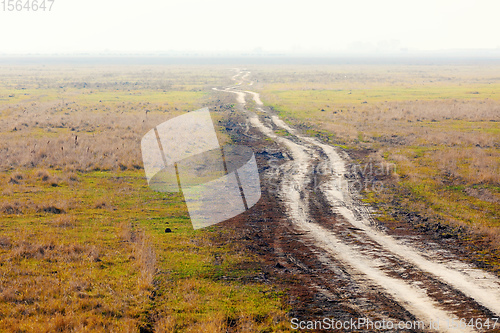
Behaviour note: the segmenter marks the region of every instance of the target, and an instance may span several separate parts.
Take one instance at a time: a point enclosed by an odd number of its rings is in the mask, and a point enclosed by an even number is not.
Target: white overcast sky
[[[0,54],[38,53],[123,52],[139,53],[172,51],[247,52],[261,49],[265,52],[320,52],[356,49],[371,52],[375,49],[394,51],[404,48],[411,50],[482,49],[500,49],[500,0],[420,0],[416,1],[394,0],[310,0],[306,1],[256,0],[241,1],[235,0],[133,0],[55,0],[51,12],[15,12],[3,11],[0,3]]]

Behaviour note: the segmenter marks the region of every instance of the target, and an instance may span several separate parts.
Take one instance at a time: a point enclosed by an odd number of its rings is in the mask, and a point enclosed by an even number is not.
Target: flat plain
[[[194,232],[182,197],[154,192],[148,188],[142,164],[140,141],[143,135],[154,126],[173,117],[209,104],[211,87],[228,82],[227,72],[219,68],[176,66],[66,66],[62,65],[44,66],[3,66],[0,72],[0,183],[0,330],[18,332],[65,332],[69,331],[142,332],[219,332],[229,326],[238,331],[255,331],[261,328],[280,329],[285,312],[279,296],[282,291],[253,279],[260,274],[255,256],[234,244],[226,243],[226,237],[232,231],[215,228]],[[218,129],[219,142],[224,143],[231,140],[223,130]]]
[[[357,164],[365,167],[369,165],[390,165],[391,177],[385,178],[382,192],[370,186],[362,186],[364,200],[378,207],[378,220],[391,228],[397,228],[402,219],[418,229],[435,231],[443,237],[457,237],[464,240],[463,245],[474,250],[475,259],[495,271],[499,271],[500,239],[500,69],[497,64],[477,64],[453,65],[343,65],[322,67],[306,66],[267,68],[258,72],[261,85],[260,89],[263,101],[277,111],[279,115],[304,132],[349,151]],[[373,181],[373,173],[365,180]]]
[[[238,119],[233,95],[213,92],[212,88],[232,85],[230,66],[144,65],[24,65],[2,65],[0,80],[0,330],[23,332],[85,331],[166,332],[253,332],[290,331],[289,316],[302,301],[288,289],[296,277],[269,277],[275,267],[266,262],[258,245],[239,240],[238,229],[226,224],[193,231],[182,196],[151,192],[145,179],[140,149],[140,138],[155,125],[186,112],[207,106],[211,109],[220,144],[237,142],[243,136],[234,130]],[[499,275],[500,263],[500,65],[482,64],[444,65],[250,65],[254,91],[258,91],[264,104],[301,132],[349,153],[352,165],[389,165],[390,172],[382,176],[360,172],[363,182],[381,181],[382,188],[361,187],[360,197],[375,208],[377,221],[394,232],[404,227],[432,235],[436,239],[452,239],[464,250],[463,259]],[[249,109],[258,112],[255,103],[249,100]],[[287,137],[286,129],[276,133]]]

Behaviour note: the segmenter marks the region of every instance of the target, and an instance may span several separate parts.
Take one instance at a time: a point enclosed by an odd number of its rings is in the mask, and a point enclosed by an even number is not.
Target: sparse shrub
[[[16,172],[12,174],[9,181],[10,184],[20,184],[21,180],[24,178],[22,174],[18,172]]]
[[[69,332],[73,330],[76,325],[77,321],[76,319],[69,315],[62,315],[58,313],[56,313],[47,324],[47,332]]]
[[[4,236],[0,236],[0,247],[3,248],[7,248],[11,246],[11,242],[10,238]]]
[[[74,291],[80,292],[81,291],[90,291],[92,287],[91,283],[87,282],[89,281],[81,280],[71,280],[69,284],[71,289]]]
[[[70,215],[63,215],[54,219],[52,223],[56,226],[58,227],[67,228],[74,227],[76,224],[76,220],[74,216]]]
[[[48,171],[44,169],[40,169],[35,173],[35,177],[48,184],[53,187],[58,187],[60,183],[60,179],[56,176],[51,175]]]
[[[121,221],[118,226],[118,235],[122,240],[123,241],[127,242],[131,242],[133,237],[133,235],[131,225],[129,222],[125,221]]]
[[[49,180],[50,178],[50,173],[46,170],[38,170],[36,173],[36,177],[45,182]]]
[[[56,246],[54,242],[50,241],[46,243],[39,243],[33,244],[27,241],[23,241],[15,245],[10,253],[10,257],[18,259],[29,259],[31,258],[42,259],[50,254],[50,252],[54,250]]]
[[[0,212],[1,212],[8,215],[15,215],[22,214],[23,212],[24,205],[22,204],[18,201],[14,201],[12,202],[5,202],[1,204],[0,205]]]
[[[12,188],[12,186],[8,186],[10,185],[6,186],[6,187],[2,189],[1,194],[5,196],[9,196],[13,194],[14,192]]]
[[[101,250],[96,246],[92,246],[89,251],[88,250],[87,256],[91,261],[96,262],[100,262],[101,260],[100,258],[101,254]]]
[[[49,197],[45,202],[39,203],[35,205],[35,211],[39,213],[60,214],[64,214],[66,213],[75,207],[75,202],[64,199],[62,199],[55,197]]]
[[[72,172],[71,172],[69,173],[68,173],[66,177],[67,177],[67,180],[71,182],[75,182],[79,181],[78,175],[76,173]]]
[[[4,288],[3,290],[0,294],[0,300],[3,302],[15,302],[17,298],[18,290],[14,287],[7,287],[9,288]]]
[[[60,179],[56,177],[52,177],[49,183],[50,185],[50,186],[54,187],[58,187],[60,184]]]
[[[109,208],[110,206],[106,198],[101,198],[94,202],[94,208],[98,209],[102,209]]]
[[[53,214],[62,214],[66,212],[64,210],[53,205],[47,205],[42,207],[41,207],[36,211],[41,212],[43,212]]]
[[[11,178],[13,178],[17,180],[22,180],[24,178],[22,174],[18,172],[17,172],[13,174]]]

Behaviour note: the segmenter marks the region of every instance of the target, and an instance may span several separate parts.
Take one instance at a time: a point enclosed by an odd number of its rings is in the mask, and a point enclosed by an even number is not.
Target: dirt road
[[[283,235],[273,238],[273,250],[280,267],[295,267],[295,273],[308,275],[306,288],[316,295],[315,300],[327,300],[336,311],[329,314],[342,319],[371,318],[393,323],[420,321],[424,323],[426,327],[414,327],[406,326],[405,331],[465,332],[472,331],[500,331],[500,323],[495,323],[496,318],[500,317],[500,281],[496,276],[459,260],[441,244],[428,242],[418,235],[391,235],[379,228],[370,216],[370,208],[362,204],[346,177],[348,156],[336,148],[301,134],[289,126],[263,104],[258,93],[249,90],[253,84],[250,71],[236,70],[233,86],[213,89],[220,92],[234,94],[249,128],[256,134],[275,141],[285,161],[275,168],[267,168],[261,176],[265,188],[268,181],[277,184],[275,193],[269,194],[280,204],[285,217],[279,222]],[[386,326],[382,331],[403,331],[399,328]],[[298,318],[304,320],[319,318]],[[277,135],[285,131],[287,135]],[[291,241],[298,245],[290,246]]]

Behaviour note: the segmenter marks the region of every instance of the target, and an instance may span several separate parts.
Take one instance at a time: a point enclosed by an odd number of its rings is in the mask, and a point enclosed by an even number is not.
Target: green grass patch
[[[78,182],[60,182],[57,188],[39,179],[36,172],[27,170],[19,174],[20,184],[12,185],[0,199],[17,207],[17,213],[5,214],[0,225],[3,241],[11,244],[0,249],[0,254],[9,264],[0,265],[0,272],[8,279],[3,282],[17,280],[21,271],[27,277],[18,285],[27,293],[17,294],[0,302],[0,309],[10,315],[11,319],[0,320],[0,327],[15,326],[14,318],[27,322],[45,314],[51,316],[62,311],[58,304],[78,313],[85,307],[84,316],[103,325],[118,327],[123,324],[138,327],[147,323],[146,312],[173,318],[178,329],[186,329],[208,318],[220,318],[224,322],[236,319],[240,324],[275,330],[283,326],[275,321],[284,315],[280,292],[272,286],[256,282],[252,279],[260,272],[255,263],[259,258],[249,256],[233,244],[224,244],[217,241],[220,233],[224,231],[217,228],[193,230],[181,196],[153,192],[148,187],[142,170],[115,171],[99,171],[77,174]],[[149,296],[154,287],[140,288],[141,271],[134,245],[121,236],[123,223],[130,223],[132,232],[145,231],[157,258],[155,281],[155,297],[151,304]],[[19,304],[28,297],[34,298],[32,305],[24,305],[30,311],[19,313]],[[41,284],[51,285],[41,294],[32,290]],[[59,214],[42,211],[51,205],[63,211]],[[50,171],[50,177],[64,177],[64,171]],[[4,176],[4,180],[13,177],[12,173]],[[167,227],[171,229],[172,233],[164,233]],[[66,225],[63,220],[70,217],[70,221]],[[94,300],[101,304],[98,308]]]

